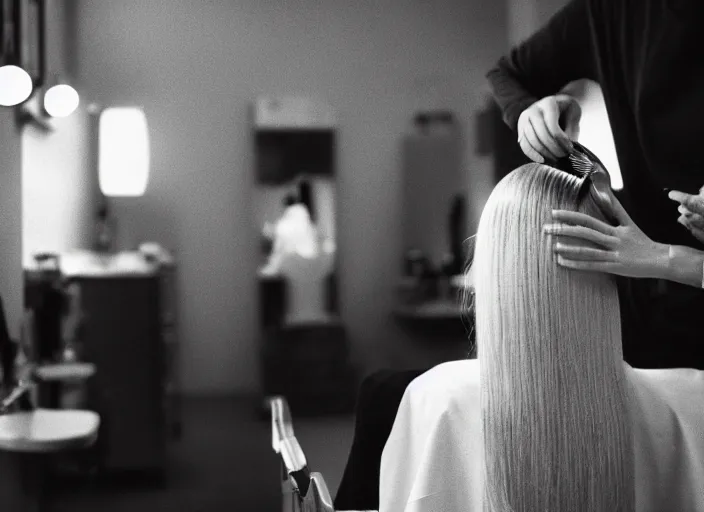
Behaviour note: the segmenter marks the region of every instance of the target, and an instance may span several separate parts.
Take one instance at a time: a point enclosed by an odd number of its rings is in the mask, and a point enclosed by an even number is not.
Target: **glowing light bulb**
[[[66,117],[75,111],[79,104],[79,96],[76,90],[69,85],[64,84],[60,84],[52,87],[44,94],[44,108],[48,114],[54,117]]]
[[[23,69],[14,65],[5,65],[0,68],[0,105],[5,106],[14,106],[19,104],[26,100],[31,94],[33,86],[32,80],[29,74]]]

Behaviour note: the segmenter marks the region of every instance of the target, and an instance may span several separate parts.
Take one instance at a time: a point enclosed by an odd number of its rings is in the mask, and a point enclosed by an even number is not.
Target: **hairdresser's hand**
[[[576,139],[579,133],[579,123],[581,116],[581,108],[576,99],[566,94],[559,94],[552,96],[548,96],[536,102],[521,113],[517,124],[518,141],[525,155],[535,162],[542,163],[546,161],[554,161],[567,155],[571,150],[571,139]],[[564,121],[565,129],[560,126],[561,117]]]
[[[677,221],[690,231],[691,234],[701,242],[704,243],[704,186],[697,195],[688,194],[678,191],[673,191],[669,192],[669,198],[679,203],[678,211],[681,214]]]
[[[573,211],[555,210],[552,217],[559,223],[546,225],[543,230],[557,238],[554,250],[558,256],[558,265],[572,269],[604,272],[628,277],[643,278],[659,278],[665,275],[668,268],[669,246],[652,241],[633,221],[612,193],[613,213],[620,225],[612,226],[589,215]]]

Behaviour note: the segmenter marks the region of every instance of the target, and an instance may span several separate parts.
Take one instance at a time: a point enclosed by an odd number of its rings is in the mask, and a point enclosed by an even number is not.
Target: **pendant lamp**
[[[0,42],[0,106],[10,107],[20,104],[30,97],[33,89],[33,84],[29,73],[20,66],[19,59],[19,48],[17,44],[16,28],[14,24],[15,17],[12,9],[14,2],[1,1],[0,4],[2,8],[2,26],[0,30],[2,38]]]
[[[76,90],[71,86],[57,79],[55,84],[48,88],[44,94],[43,101],[43,106],[46,113],[52,117],[65,117],[73,113],[79,105],[79,96]]]

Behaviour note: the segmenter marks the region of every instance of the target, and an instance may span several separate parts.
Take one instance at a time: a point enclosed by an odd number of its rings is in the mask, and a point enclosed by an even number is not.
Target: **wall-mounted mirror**
[[[405,253],[414,252],[427,261],[428,265],[438,271],[445,265],[454,267],[448,271],[460,273],[463,259],[459,245],[467,236],[464,215],[466,197],[465,182],[461,168],[462,152],[462,141],[457,121],[451,112],[443,111],[419,112],[414,118],[413,126],[403,139],[402,145],[403,215],[403,240]]]
[[[324,323],[335,319],[337,311],[336,268],[336,132],[334,115],[328,106],[308,99],[289,97],[285,98],[260,98],[255,104],[254,140],[255,162],[254,220],[260,241],[260,257],[258,275],[260,283],[262,323],[265,327],[297,324]]]
[[[357,386],[356,369],[352,361],[345,328],[338,316],[337,261],[336,121],[332,109],[323,102],[297,97],[259,98],[256,104],[253,136],[255,183],[252,200],[259,255],[258,273],[262,335],[261,346],[261,384],[264,397],[284,395],[294,411],[308,413],[351,411],[354,407]]]
[[[452,289],[453,276],[461,274],[466,261],[465,242],[469,236],[466,218],[466,181],[462,167],[463,144],[459,124],[451,111],[420,111],[414,116],[412,125],[402,139],[401,148],[402,176],[402,228],[404,259],[403,279],[400,284],[399,311],[406,315],[416,316],[419,305],[438,301],[448,304],[449,309],[440,311],[440,316],[458,317],[459,311]]]

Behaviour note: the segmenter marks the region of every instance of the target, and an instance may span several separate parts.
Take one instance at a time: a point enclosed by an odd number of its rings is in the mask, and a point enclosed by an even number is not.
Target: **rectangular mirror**
[[[425,275],[442,275],[451,276],[461,273],[466,260],[463,244],[469,235],[466,220],[466,182],[462,165],[463,143],[459,125],[453,114],[447,111],[419,112],[415,117],[413,127],[404,137],[402,143],[402,193],[403,245],[405,264],[404,276],[421,277]]]
[[[333,114],[327,106],[303,98],[260,98],[255,104],[254,142],[255,158],[254,221],[260,237],[260,260],[258,269],[261,321],[264,327],[331,322],[337,315],[336,264],[336,132]]]

